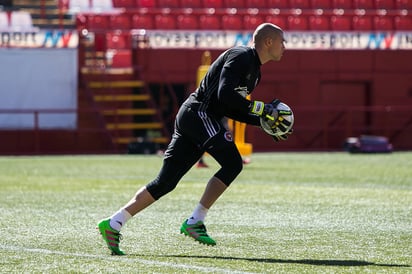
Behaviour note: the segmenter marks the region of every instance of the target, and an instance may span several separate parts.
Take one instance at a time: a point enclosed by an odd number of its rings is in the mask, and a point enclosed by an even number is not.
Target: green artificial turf
[[[5,273],[412,273],[412,152],[398,152],[390,154],[303,153],[256,153],[252,155],[252,163],[246,165],[240,175],[209,212],[206,221],[209,234],[218,242],[216,247],[206,247],[178,233],[180,226],[196,205],[209,177],[219,168],[212,158],[206,157],[209,169],[192,168],[179,184],[175,190],[130,220],[123,229],[121,247],[128,255],[120,257],[112,256],[95,229],[96,222],[115,212],[133,196],[136,190],[154,179],[163,161],[159,156],[114,155],[96,156],[0,157],[0,234],[0,272]]]

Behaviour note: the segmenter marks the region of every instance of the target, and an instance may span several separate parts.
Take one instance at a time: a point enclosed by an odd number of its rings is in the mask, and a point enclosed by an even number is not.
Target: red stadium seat
[[[135,8],[136,6],[136,1],[134,0],[113,0],[113,6],[116,8]]]
[[[201,15],[199,19],[200,23],[200,29],[207,30],[217,30],[221,29],[221,25],[220,18],[216,15]]]
[[[360,31],[368,31],[373,30],[373,26],[372,19],[370,16],[354,16],[353,19],[353,25],[352,23],[353,30]]]
[[[180,4],[178,0],[157,0],[157,6],[161,8],[179,8],[180,6]]]
[[[394,26],[393,19],[391,16],[375,16],[373,20],[374,28],[375,30],[380,31],[389,31],[394,30]]]
[[[245,8],[246,4],[245,6],[244,0],[224,0],[224,6],[228,8]]]
[[[149,8],[156,7],[156,5],[155,0],[136,0],[136,6],[142,8]]]
[[[287,24],[286,19],[284,16],[278,15],[269,15],[265,17],[265,21],[269,23],[275,24],[276,25],[283,29],[285,29],[287,28]]]
[[[268,8],[268,3],[267,5],[266,0],[246,0],[245,6],[248,8]]]
[[[412,9],[412,1],[410,0],[396,0],[396,7],[399,9]]]
[[[105,30],[110,28],[108,16],[95,14],[96,15],[91,15],[87,16],[87,28],[90,30]]]
[[[309,28],[308,20],[306,17],[302,16],[288,16],[287,21],[289,30],[294,30],[301,31],[308,30]]]
[[[309,19],[309,28],[312,30],[323,31],[330,30],[330,22],[328,17],[326,16],[310,16]]]
[[[395,6],[395,1],[391,0],[375,0],[375,7],[379,9],[393,9]]]
[[[354,8],[359,9],[374,9],[374,1],[372,0],[353,0],[353,2]]]
[[[351,17],[347,16],[340,16],[335,15],[331,16],[331,29],[337,31],[345,31],[352,30],[352,21]]]
[[[69,8],[70,2],[69,4],[70,0],[58,0],[58,8],[61,10],[68,10]]]
[[[113,0],[113,6],[116,8],[132,8],[136,7],[136,3],[135,0]]]
[[[135,29],[153,29],[155,28],[152,16],[147,14],[134,14],[132,17],[132,27]]]
[[[330,9],[332,6],[331,0],[311,0],[311,7],[315,9]]]
[[[131,28],[131,24],[129,16],[126,14],[121,14],[117,15],[111,15],[109,21],[110,19],[110,28],[113,29],[120,29],[127,30]]]
[[[264,23],[264,19],[261,16],[257,15],[247,15],[243,17],[243,23],[244,29],[248,30],[252,30],[256,29],[256,27],[263,23]]]
[[[203,7],[202,0],[181,0],[181,7],[186,8],[201,8]]]
[[[114,50],[116,51],[112,51],[113,56],[112,57],[110,64],[109,62],[110,67],[117,68],[124,68],[131,67],[132,65],[132,51],[130,50]]]
[[[272,8],[283,9],[289,8],[289,1],[287,0],[267,0],[267,2],[268,8]]]
[[[205,0],[203,1],[204,7],[209,8],[223,8],[223,0]]]
[[[194,30],[199,29],[199,25],[198,18],[196,15],[189,15],[187,14],[183,15],[184,14],[177,16],[177,27],[178,29],[189,30]]]
[[[332,0],[332,4],[333,8],[340,9],[351,9],[352,7],[352,1],[344,0]]]
[[[158,29],[169,30],[173,29],[177,29],[177,26],[176,19],[173,15],[165,14],[159,14],[155,16],[155,28]]]
[[[397,16],[394,18],[395,28],[397,30],[412,30],[412,16]]]
[[[222,29],[227,30],[243,30],[242,17],[237,15],[223,15],[222,18]]]
[[[310,8],[310,2],[307,0],[289,0],[290,4],[289,2],[291,8],[306,9]]]
[[[123,49],[130,48],[130,44],[129,46],[126,41],[127,40],[125,36],[111,33],[107,33],[106,36],[106,48],[109,49]]]

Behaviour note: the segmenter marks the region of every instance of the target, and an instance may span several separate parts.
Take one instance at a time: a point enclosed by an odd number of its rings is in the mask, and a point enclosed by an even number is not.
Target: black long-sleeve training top
[[[225,116],[232,119],[254,125],[259,125],[259,117],[249,113],[251,101],[245,98],[254,90],[260,80],[261,76],[260,69],[261,63],[255,48],[250,47],[238,46],[225,51],[213,62],[205,76],[196,90],[191,96],[191,104],[196,104],[199,110],[214,116],[218,119]]]

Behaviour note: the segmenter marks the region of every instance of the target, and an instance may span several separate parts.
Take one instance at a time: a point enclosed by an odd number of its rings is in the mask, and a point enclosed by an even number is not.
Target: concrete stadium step
[[[150,129],[161,129],[163,128],[163,124],[158,122],[148,122],[146,123],[110,123],[106,124],[106,129],[111,130],[132,130],[145,129],[143,130]]]
[[[104,101],[146,101],[150,100],[150,95],[143,94],[137,95],[123,94],[121,95],[95,95],[93,96],[95,101],[99,102]]]
[[[119,144],[127,144],[138,141],[136,137],[120,137],[118,138],[114,138],[113,141],[114,143]],[[149,138],[149,141],[160,144],[166,144],[170,141],[169,138],[163,137],[156,137],[152,138]]]
[[[110,110],[106,110],[102,111],[103,115],[108,115],[106,116],[114,115],[112,116],[121,115],[154,115],[156,114],[156,110],[155,109],[147,108],[142,108],[138,109],[122,109]]]
[[[129,80],[131,81],[125,80],[120,80],[116,81],[93,81],[89,82],[89,88],[96,88],[94,89],[103,88],[101,89],[110,88],[139,88],[144,86],[144,81],[134,80]]]

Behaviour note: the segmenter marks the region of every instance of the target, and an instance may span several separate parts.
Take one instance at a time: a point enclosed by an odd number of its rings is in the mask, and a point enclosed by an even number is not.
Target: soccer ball
[[[286,134],[292,129],[294,122],[294,115],[292,110],[287,104],[280,102],[277,107],[273,109],[272,113],[270,115],[273,117],[278,117],[277,119],[271,120],[267,118],[263,117],[260,118],[260,123],[263,130],[268,134],[274,136],[281,136]]]

